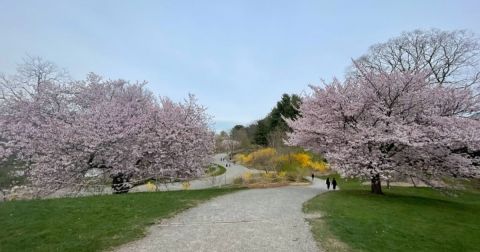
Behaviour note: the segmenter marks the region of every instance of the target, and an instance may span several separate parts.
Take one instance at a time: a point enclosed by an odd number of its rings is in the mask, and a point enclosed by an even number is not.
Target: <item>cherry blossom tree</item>
[[[210,118],[203,107],[198,105],[193,95],[183,102],[177,103],[165,98],[156,98],[144,87],[145,83],[132,83],[122,80],[105,80],[94,74],[89,74],[86,80],[72,82],[60,77],[56,67],[51,63],[39,59],[23,64],[19,69],[29,66],[27,71],[19,71],[16,75],[9,77],[3,76],[0,83],[2,97],[0,105],[0,157],[6,157],[13,154],[18,158],[28,163],[26,174],[32,184],[43,193],[48,193],[63,187],[84,187],[85,175],[93,169],[100,170],[105,176],[125,176],[140,182],[150,178],[170,177],[191,178],[201,174],[213,151],[214,144],[213,133],[209,128]],[[31,82],[18,80],[31,79]]]
[[[480,101],[470,87],[458,88],[442,85],[432,85],[429,81],[430,72],[388,71],[376,71],[357,65],[360,74],[348,78],[343,82],[336,80],[321,87],[312,85],[312,93],[304,98],[300,110],[301,116],[296,120],[288,120],[288,124],[294,131],[288,134],[288,144],[302,147],[325,154],[333,169],[337,170],[342,176],[367,178],[371,179],[372,192],[382,194],[380,179],[387,179],[393,176],[403,175],[415,177],[429,184],[431,180],[446,177],[478,177],[480,173],[480,121],[474,119],[469,116],[480,111]]]

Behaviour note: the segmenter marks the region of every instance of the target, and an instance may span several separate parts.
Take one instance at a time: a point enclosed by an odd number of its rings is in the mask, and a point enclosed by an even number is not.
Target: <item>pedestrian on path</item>
[[[334,177],[332,181],[333,190],[335,190],[337,185],[337,183]]]
[[[314,180],[314,176],[315,178],[314,173],[311,174],[312,179],[312,183]]]
[[[330,181],[328,177],[327,176],[326,182],[327,188],[329,191],[330,185]]]

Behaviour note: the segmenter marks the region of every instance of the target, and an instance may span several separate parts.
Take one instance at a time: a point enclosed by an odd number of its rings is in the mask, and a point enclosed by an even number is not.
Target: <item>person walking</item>
[[[337,185],[337,182],[334,177],[332,181],[333,190],[335,190]]]
[[[327,188],[329,191],[330,185],[330,181],[328,177],[327,176],[326,182]]]
[[[312,179],[312,183],[314,180],[314,178],[315,176],[313,172],[311,175]]]

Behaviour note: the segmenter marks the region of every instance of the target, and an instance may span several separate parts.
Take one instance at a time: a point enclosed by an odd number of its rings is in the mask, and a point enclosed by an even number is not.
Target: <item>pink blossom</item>
[[[288,135],[288,144],[302,147],[325,154],[332,167],[344,176],[370,178],[378,174],[384,178],[399,176],[413,176],[426,181],[447,176],[466,177],[480,176],[480,121],[469,117],[480,110],[480,101],[471,88],[460,88],[433,85],[427,81],[427,74],[420,73],[398,72],[387,73],[369,72],[359,67],[361,75],[348,78],[343,82],[335,80],[322,86],[311,86],[312,93],[304,97],[300,110],[302,116],[295,120],[288,120],[288,124],[294,131]]]
[[[203,107],[199,105],[193,95],[181,103],[174,102],[166,98],[155,98],[153,94],[144,88],[145,83],[132,83],[122,80],[105,80],[92,73],[83,81],[71,82],[56,78],[33,79],[29,82],[18,82],[24,73],[20,72],[17,76],[3,78],[1,85],[3,96],[0,102],[0,157],[6,157],[13,153],[20,159],[28,162],[27,176],[32,184],[44,192],[50,192],[59,188],[69,186],[82,186],[88,171],[92,169],[101,169],[106,177],[121,172],[131,174],[138,180],[154,177],[181,177],[190,178],[200,175],[213,152],[214,144],[214,135],[209,126],[210,118]]]

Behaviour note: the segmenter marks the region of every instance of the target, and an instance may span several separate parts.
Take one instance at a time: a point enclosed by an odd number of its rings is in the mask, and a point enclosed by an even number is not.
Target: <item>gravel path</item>
[[[213,163],[221,165],[226,168],[226,171],[224,174],[214,177],[208,177],[196,179],[190,181],[190,189],[202,189],[214,187],[219,187],[225,185],[232,184],[234,179],[240,177],[244,173],[248,171],[253,173],[260,172],[259,170],[251,169],[225,161],[221,161],[221,158],[226,157],[226,154],[216,154],[213,159]],[[162,191],[183,190],[182,183],[178,182],[177,183],[159,184],[159,190]],[[148,191],[144,185],[132,188],[131,192],[137,192]],[[225,166],[227,162],[230,166],[226,167]]]
[[[316,195],[325,191],[324,181],[316,179],[315,183],[310,186],[293,186],[277,188],[246,190],[218,197],[182,213],[171,219],[165,220],[149,229],[149,233],[145,238],[122,246],[116,251],[252,251],[319,251],[310,231],[309,226],[302,211],[302,204]]]
[[[226,157],[226,154],[216,154],[213,158],[213,163],[221,165],[226,168],[226,173],[213,177],[206,177],[194,179],[190,181],[190,189],[202,189],[214,187],[220,187],[226,185],[232,184],[235,178],[240,177],[244,173],[248,171],[253,173],[262,172],[254,169],[250,169],[240,165],[236,165],[228,161],[229,167],[225,167],[227,161],[221,161],[221,158]],[[78,192],[69,187],[58,190],[46,197],[49,198],[53,198],[73,196],[82,196],[106,194],[112,194],[113,192],[111,186],[105,186],[94,191],[90,190],[85,190]],[[158,191],[167,191],[184,190],[183,186],[181,182],[173,182],[175,183],[158,184]],[[149,191],[146,185],[141,185],[133,188],[128,192],[132,193]]]

